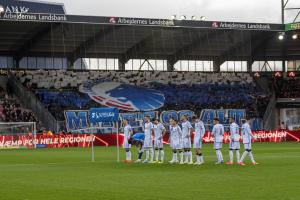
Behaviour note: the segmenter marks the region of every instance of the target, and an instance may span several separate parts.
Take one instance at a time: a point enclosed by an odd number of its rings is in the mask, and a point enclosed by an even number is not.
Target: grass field
[[[78,148],[68,149],[6,150],[0,150],[0,200],[7,200],[64,199],[80,199],[84,200],[101,199],[175,199],[228,199],[232,200],[239,199],[300,200],[300,143],[257,143],[253,145],[255,158],[261,164],[257,166],[238,166],[214,165],[215,156],[211,145],[204,145],[205,165],[201,166],[176,165],[162,164],[132,164],[116,163],[116,151],[114,147],[104,148],[106,147],[96,148],[96,162],[90,163],[91,150]],[[170,160],[170,149],[166,149],[166,161]],[[223,150],[224,157],[228,158],[227,145]],[[136,157],[136,150],[132,155]]]

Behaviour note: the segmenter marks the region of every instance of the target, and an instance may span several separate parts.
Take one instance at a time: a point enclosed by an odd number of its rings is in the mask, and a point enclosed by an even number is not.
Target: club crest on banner
[[[139,87],[121,83],[115,82],[104,82],[99,80],[92,82],[87,82],[81,85],[79,89],[80,92],[88,94],[91,99],[95,101],[104,106],[111,107],[115,107],[121,110],[128,111],[148,111],[157,109],[163,106],[165,101],[164,94],[159,91],[147,88]]]

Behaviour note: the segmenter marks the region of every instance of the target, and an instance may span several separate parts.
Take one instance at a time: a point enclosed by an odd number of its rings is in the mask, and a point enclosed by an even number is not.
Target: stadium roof
[[[31,13],[29,8],[25,6],[14,7],[5,5],[0,16],[0,56],[13,56],[17,61],[26,56],[61,57],[67,57],[72,63],[78,58],[119,58],[122,63],[132,59],[167,59],[172,66],[179,60],[212,60],[220,64],[228,60],[244,60],[248,61],[261,60],[291,60],[300,59],[300,42],[293,40],[290,35],[299,30],[285,32],[285,26],[281,24],[244,23],[238,22],[200,21],[132,18],[64,15],[64,8],[54,13]],[[280,33],[285,35],[285,40],[277,40]],[[63,6],[55,4],[51,6]]]

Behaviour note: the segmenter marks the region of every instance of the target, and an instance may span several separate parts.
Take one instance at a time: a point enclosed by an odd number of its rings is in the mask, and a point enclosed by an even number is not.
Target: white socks
[[[183,154],[185,154],[185,162],[188,163],[189,156],[189,152],[187,151]]]
[[[230,150],[229,153],[229,161],[232,162],[233,162],[233,150]]]
[[[236,150],[236,156],[237,162],[240,162],[240,154],[239,150]]]
[[[249,155],[252,163],[255,163],[254,157],[252,153],[253,152],[249,152]]]
[[[164,150],[155,150],[155,160],[158,161],[159,161],[159,153],[160,155],[160,159],[162,163],[164,160]]]
[[[183,152],[180,152],[180,162],[183,163]]]
[[[164,162],[164,150],[161,150],[160,152],[161,158],[161,162]]]
[[[159,155],[159,150],[155,150],[155,160],[158,161]]]
[[[189,154],[190,162],[193,162],[193,156],[192,151],[189,151]]]
[[[126,159],[127,161],[131,161],[131,152],[129,151],[130,152],[126,152]]]
[[[150,161],[153,162],[154,156],[154,152],[153,148],[150,148]]]
[[[200,157],[200,162],[203,163],[204,163],[203,155],[201,154],[202,155],[198,157]]]
[[[149,150],[147,148],[146,153],[146,158],[144,159],[149,160]]]
[[[177,160],[177,153],[173,153],[173,157],[172,161],[175,162],[177,162],[178,158]]]
[[[246,157],[248,154],[248,152],[246,150],[242,155],[241,160],[240,158],[240,162],[243,162]]]
[[[220,150],[216,150],[216,154],[218,161],[219,162],[223,162],[223,156],[221,151]]]

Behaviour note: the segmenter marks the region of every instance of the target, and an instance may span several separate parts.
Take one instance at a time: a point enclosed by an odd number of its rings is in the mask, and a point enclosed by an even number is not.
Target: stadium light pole
[[[287,0],[285,3],[285,0],[281,0],[281,23],[284,24],[285,24],[285,7],[289,0]]]

